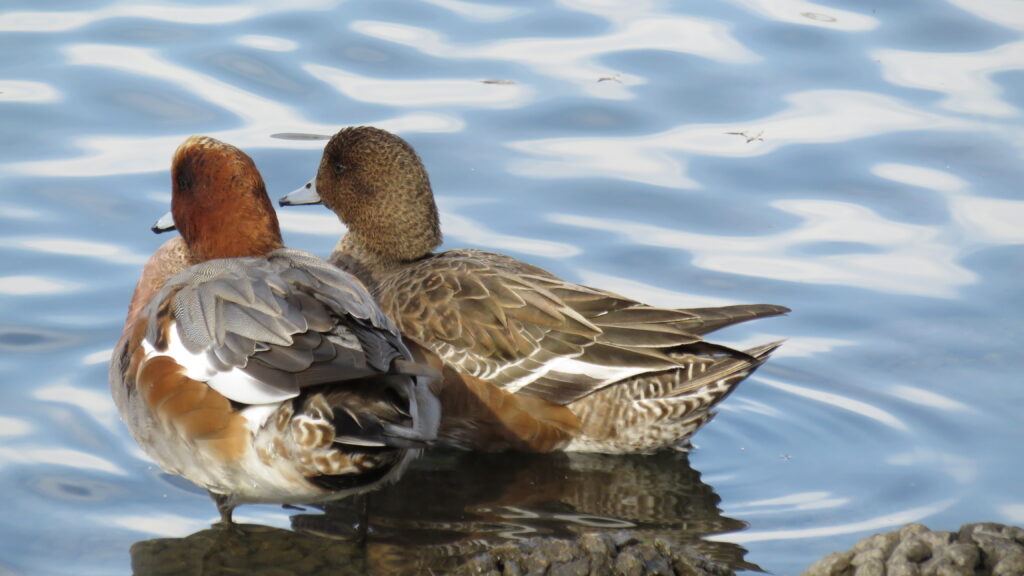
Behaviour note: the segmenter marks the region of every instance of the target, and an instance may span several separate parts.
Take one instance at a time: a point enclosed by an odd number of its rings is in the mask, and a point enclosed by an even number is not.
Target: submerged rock
[[[920,524],[908,524],[893,532],[873,535],[858,542],[851,550],[830,554],[815,563],[804,572],[804,576],[1024,576],[1024,529],[995,523],[974,523],[965,525],[957,532],[933,531]]]
[[[496,546],[468,561],[451,573],[460,576],[501,576],[524,575],[568,576],[605,575],[640,576],[645,575],[678,576],[733,576],[733,570],[702,555],[697,550],[658,539],[642,542],[623,532],[618,534],[600,533],[586,534],[574,540],[560,540],[548,538],[536,538]]]
[[[659,539],[641,541],[624,532],[584,534],[574,539],[538,537],[493,546],[452,568],[443,568],[427,563],[412,562],[392,547],[349,541],[342,541],[263,526],[240,525],[232,529],[219,526],[182,538],[164,538],[138,542],[132,548],[132,569],[135,576],[156,576],[194,574],[209,576],[243,574],[274,576],[330,575],[418,575],[422,574],[468,576],[588,576],[734,576],[733,569],[704,555],[694,547]]]
[[[243,574],[257,576],[296,576],[330,574],[337,576],[354,576],[367,574],[369,561],[362,546],[358,543],[334,540],[261,525],[240,524],[230,528],[218,525],[183,538],[162,538],[137,542],[131,549],[133,575],[138,576],[178,576],[182,575],[225,576]]]

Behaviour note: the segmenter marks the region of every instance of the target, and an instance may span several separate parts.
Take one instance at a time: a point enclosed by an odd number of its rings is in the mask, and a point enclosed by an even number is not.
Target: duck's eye
[[[334,164],[334,169],[335,173],[339,175],[342,174],[345,168],[343,164],[339,162]]]

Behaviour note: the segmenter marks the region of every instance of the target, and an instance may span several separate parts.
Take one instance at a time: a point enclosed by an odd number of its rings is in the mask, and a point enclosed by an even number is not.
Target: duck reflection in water
[[[137,575],[259,573],[270,565],[290,574],[421,574],[468,573],[493,564],[498,555],[503,563],[548,562],[551,566],[575,562],[593,572],[601,562],[614,567],[616,560],[645,546],[654,546],[665,562],[723,570],[760,569],[743,559],[746,551],[737,544],[703,540],[705,536],[743,530],[746,523],[723,516],[717,508],[719,498],[690,466],[686,455],[678,452],[643,456],[614,456],[583,454],[489,454],[437,451],[412,464],[401,482],[367,495],[368,509],[365,541],[353,540],[353,522],[364,515],[359,503],[348,500],[321,505],[322,511],[308,510],[291,517],[294,532],[270,528],[247,528],[244,534],[226,534],[215,528],[184,538],[141,541],[132,548],[133,569]],[[171,563],[181,571],[168,571]]]

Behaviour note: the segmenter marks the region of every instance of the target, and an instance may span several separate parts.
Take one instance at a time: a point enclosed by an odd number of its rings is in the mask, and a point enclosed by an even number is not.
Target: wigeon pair
[[[282,205],[324,202],[349,228],[327,263],[309,254],[284,248],[275,215],[256,167],[244,152],[210,138],[190,137],[175,153],[172,170],[172,215],[157,226],[175,226],[182,235],[161,246],[144,268],[110,370],[111,387],[121,415],[142,447],[166,470],[186,477],[211,492],[226,522],[234,505],[245,502],[309,502],[368,490],[395,479],[423,445],[436,444],[470,450],[578,451],[623,453],[687,447],[689,437],[713,415],[711,409],[768,358],[779,342],[741,351],[703,341],[700,335],[738,322],[786,313],[784,306],[753,305],[683,310],[655,308],[602,290],[569,283],[541,269],[503,255],[475,250],[432,251],[442,242],[437,211],[425,169],[412,147],[399,137],[379,129],[362,127],[341,130],[326,146],[315,181],[281,199]]]

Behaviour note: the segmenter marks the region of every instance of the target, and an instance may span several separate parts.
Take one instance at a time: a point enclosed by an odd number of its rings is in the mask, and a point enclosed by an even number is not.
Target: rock
[[[895,531],[862,539],[849,551],[831,554],[814,563],[804,572],[804,576],[1024,576],[1024,529],[993,523],[977,523],[962,526],[958,532],[933,531],[920,524],[908,524]]]
[[[804,572],[805,575],[843,575],[852,573],[851,562],[854,555],[853,551],[831,553],[827,555],[813,564],[809,569]]]
[[[457,575],[499,574],[503,576],[524,575],[567,576],[609,576],[613,575],[632,576],[731,576],[735,574],[732,569],[709,559],[686,546],[657,539],[643,543],[625,533],[593,533],[571,540],[548,538],[529,539],[495,547],[473,558],[451,573]]]

